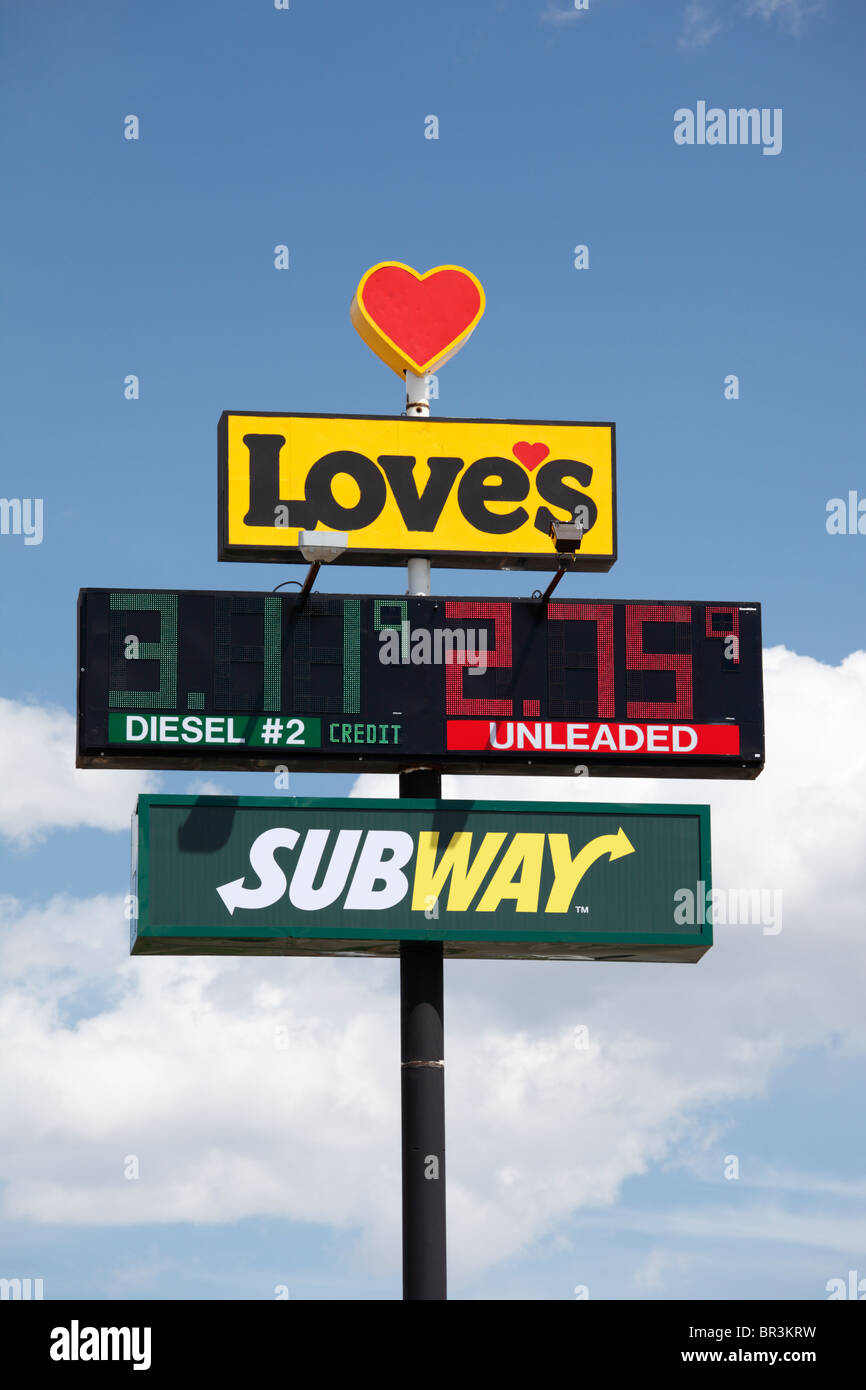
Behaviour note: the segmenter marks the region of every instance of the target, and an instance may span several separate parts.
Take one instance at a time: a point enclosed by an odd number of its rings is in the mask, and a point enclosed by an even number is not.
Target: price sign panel
[[[82,591],[79,602],[79,766],[334,771],[392,771],[421,762],[451,772],[543,773],[754,778],[764,762],[760,613],[758,604],[581,600],[535,601],[272,594],[97,589]]]
[[[703,911],[711,889],[709,808],[702,806],[638,806],[402,800],[249,798],[141,795],[134,828],[132,953],[137,954],[288,954],[395,955],[401,940],[442,941],[446,955],[483,958],[697,961],[712,944],[711,915]]]

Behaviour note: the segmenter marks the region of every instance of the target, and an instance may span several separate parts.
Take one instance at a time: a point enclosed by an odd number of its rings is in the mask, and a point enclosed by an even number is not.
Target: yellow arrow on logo
[[[555,876],[554,883],[545,908],[545,912],[567,912],[576,889],[582,878],[597,860],[607,854],[611,861],[636,851],[623,830],[620,826],[617,833],[601,835],[588,842],[572,860],[568,836],[564,834],[548,834]]]

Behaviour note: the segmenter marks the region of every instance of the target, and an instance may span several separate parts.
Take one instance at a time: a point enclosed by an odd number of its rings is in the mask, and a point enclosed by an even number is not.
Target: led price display
[[[444,771],[754,778],[764,763],[760,611],[759,604],[588,600],[504,600],[416,597],[89,589],[79,597],[79,766],[350,771],[394,771],[421,763]]]

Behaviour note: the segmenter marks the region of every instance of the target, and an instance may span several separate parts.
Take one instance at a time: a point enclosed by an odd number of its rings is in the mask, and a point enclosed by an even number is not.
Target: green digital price
[[[178,593],[113,591],[109,595],[109,649],[113,682],[108,693],[109,710],[177,710],[179,687],[185,686],[187,709],[210,708],[222,711],[257,710],[276,713],[283,711],[283,625],[286,606],[284,597],[185,593],[185,643],[179,643]],[[361,605],[359,599],[332,599],[317,595],[315,601],[291,616],[291,647],[296,706],[349,715],[361,711],[359,674]],[[340,694],[309,698],[310,671],[338,667],[342,676]],[[205,660],[196,661],[188,636],[193,633],[198,644],[208,630],[212,634]],[[130,663],[149,663],[147,688],[133,684]],[[325,622],[333,629],[324,642],[319,635]],[[154,637],[145,634],[153,626]]]

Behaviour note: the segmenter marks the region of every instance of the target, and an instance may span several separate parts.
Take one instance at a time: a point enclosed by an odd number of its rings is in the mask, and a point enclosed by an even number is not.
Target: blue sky
[[[761,601],[765,644],[799,654],[773,677],[778,723],[768,722],[768,769],[758,784],[725,789],[720,841],[729,873],[748,873],[734,822],[775,843],[783,807],[798,806],[804,828],[785,883],[794,954],[783,968],[768,963],[769,939],[718,945],[700,969],[707,1000],[752,1058],[717,1077],[711,1059],[726,1040],[706,1035],[707,1085],[684,1084],[682,1108],[639,1137],[633,1167],[612,1165],[605,1202],[560,1199],[510,1247],[490,1240],[478,1215],[478,1249],[457,1259],[455,1297],[568,1298],[581,1282],[597,1297],[822,1297],[825,1280],[865,1264],[866,1198],[856,1158],[864,1137],[850,1110],[862,1088],[863,1036],[852,1016],[810,1012],[810,971],[836,982],[856,966],[861,887],[821,838],[820,805],[846,807],[859,866],[866,800],[852,779],[865,706],[839,664],[864,647],[862,603],[866,537],[827,535],[827,500],[866,489],[863,461],[862,52],[866,15],[854,0],[593,1],[580,13],[563,0],[442,0],[436,7],[294,0],[284,13],[266,1],[82,3],[72,7],[7,6],[0,15],[4,298],[1,350],[3,496],[44,498],[44,543],[0,535],[3,700],[13,702],[27,758],[1,753],[0,894],[9,896],[9,940],[32,927],[44,957],[23,987],[58,1060],[70,1055],[77,1022],[98,1020],[151,962],[124,962],[125,926],[99,906],[100,969],[53,961],[53,937],[98,894],[119,905],[129,876],[126,819],[141,777],[65,770],[65,724],[45,709],[74,711],[76,592],[83,586],[269,589],[298,569],[216,562],[216,424],[222,409],[398,414],[402,388],[350,328],[348,305],[363,270],[379,260],[468,265],[486,286],[488,311],[463,354],[442,369],[434,412],[451,415],[617,421],[620,558],[609,574],[565,579],[564,595]],[[0,1274],[44,1276],[47,1296],[264,1297],[285,1281],[295,1297],[394,1297],[400,1287],[393,1226],[355,1205],[248,1203],[232,1218],[216,1199],[177,1221],[99,1203],[97,1121],[56,1135],[46,1074],[33,1119],[46,1189],[68,1192],[68,1210],[28,1188],[18,1139],[1,1174]],[[591,1006],[615,1051],[633,1028],[620,995],[649,994],[657,974],[677,1001],[695,987],[696,971],[625,966],[600,985],[566,966],[449,966],[449,1019],[457,1022],[452,1069],[471,1054],[472,1026],[458,1015],[490,992],[490,1036],[541,1039],[547,1021],[567,1035]],[[783,148],[677,146],[673,112],[697,103],[783,109]],[[748,1046],[726,1002],[765,968],[792,988]],[[340,964],[367,1013],[394,1043],[397,975],[389,965]],[[482,1210],[484,1183],[472,1168],[469,1090],[449,1123],[459,1212]],[[527,595],[534,578],[436,571],[434,593]],[[307,963],[295,1008],[317,1016],[350,996],[328,963]],[[321,573],[322,590],[400,592],[402,572],[341,569]],[[383,1073],[383,1155],[395,1155],[397,1071]],[[162,1156],[184,1152],[181,1111],[156,1124]],[[218,786],[250,795],[272,790],[264,774],[219,774]],[[350,778],[297,775],[295,793],[349,792]],[[840,741],[822,763],[816,720]],[[738,1184],[720,1177],[729,1153],[743,1156]],[[81,972],[59,1015],[58,977]],[[565,1180],[548,1153],[544,1179],[548,1194]],[[671,787],[683,799],[710,799],[711,786]],[[289,245],[291,269],[274,270],[274,246]],[[185,792],[195,779],[177,772],[159,785]],[[140,376],[140,400],[123,399],[126,374]],[[140,117],[140,140],[122,138],[126,115]],[[145,1035],[126,1059],[146,1072]],[[590,269],[573,268],[575,245],[589,246]],[[629,783],[633,799],[654,799],[660,788]],[[683,1040],[657,1019],[672,1058]],[[26,801],[33,830],[23,837],[16,808]],[[427,115],[439,116],[439,140],[423,138]],[[724,399],[729,373],[739,376],[739,400]],[[7,1087],[21,1085],[7,1056]],[[277,962],[282,989],[293,963]]]

